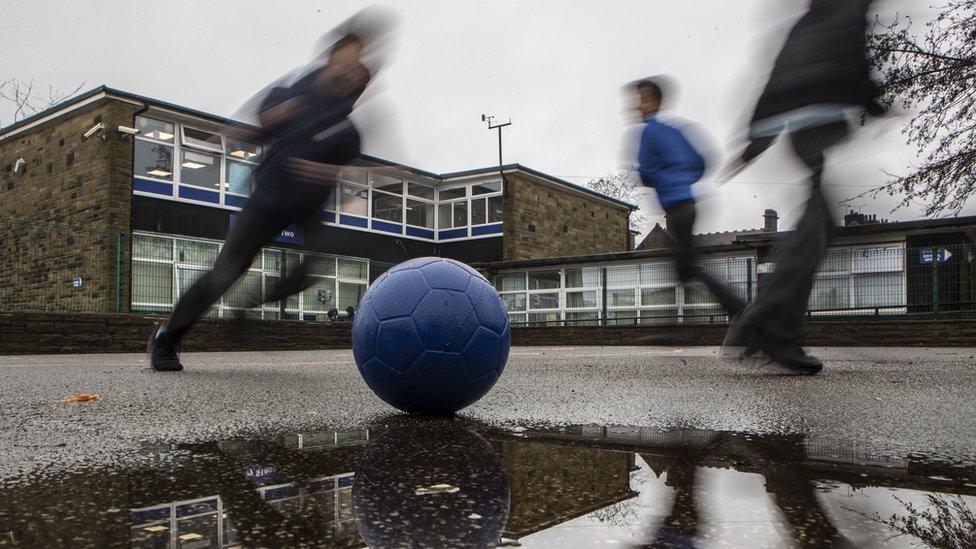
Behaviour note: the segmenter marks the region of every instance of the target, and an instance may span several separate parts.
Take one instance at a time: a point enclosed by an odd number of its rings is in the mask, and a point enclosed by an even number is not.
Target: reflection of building
[[[509,520],[504,532],[505,537],[517,539],[633,497],[637,494],[630,487],[630,474],[635,465],[634,453],[609,453],[604,451],[560,446],[535,442],[498,441],[494,443],[508,473],[511,492],[511,504]]]

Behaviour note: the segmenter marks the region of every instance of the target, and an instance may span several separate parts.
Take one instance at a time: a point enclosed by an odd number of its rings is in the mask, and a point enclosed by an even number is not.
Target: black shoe
[[[750,324],[737,319],[733,319],[726,336],[722,344],[723,352],[726,356],[730,356],[741,359],[751,357],[756,354],[761,350],[762,344],[761,337],[757,330]]]
[[[824,366],[822,361],[815,357],[807,354],[801,347],[784,347],[780,348],[771,348],[766,350],[772,360],[781,366],[794,373],[800,375],[815,375],[821,372]]]
[[[153,370],[158,371],[168,371],[170,372],[181,371],[183,367],[179,360],[178,353],[178,343],[172,341],[166,334],[165,325],[161,325],[150,337],[147,349],[147,353],[150,364]]]

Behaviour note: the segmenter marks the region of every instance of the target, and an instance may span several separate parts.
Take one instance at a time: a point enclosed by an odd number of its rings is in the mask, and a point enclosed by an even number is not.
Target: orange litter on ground
[[[86,394],[82,393],[72,397],[67,397],[60,402],[65,403],[72,403],[81,402],[96,401],[100,399],[99,395],[95,394]]]

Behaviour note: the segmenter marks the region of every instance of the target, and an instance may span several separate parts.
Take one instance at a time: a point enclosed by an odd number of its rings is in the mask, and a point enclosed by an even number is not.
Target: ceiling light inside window
[[[206,165],[204,164],[199,163],[190,161],[184,161],[181,165],[185,168],[192,169],[198,169],[206,167]]]
[[[148,175],[159,177],[167,177],[173,174],[172,172],[157,168],[147,172],[147,176]]]

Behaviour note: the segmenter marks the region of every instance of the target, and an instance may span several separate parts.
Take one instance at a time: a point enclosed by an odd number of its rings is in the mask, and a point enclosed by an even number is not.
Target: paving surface
[[[854,441],[877,452],[897,454],[917,453],[971,464],[976,456],[976,349],[810,348],[828,364],[823,374],[815,377],[784,376],[773,366],[732,363],[713,348],[638,347],[514,348],[502,379],[487,396],[461,414],[497,426],[512,428],[550,424],[587,424],[723,430],[763,433],[798,433]],[[0,357],[0,479],[11,479],[44,469],[65,469],[75,465],[122,465],[135,458],[146,441],[188,442],[357,425],[394,413],[362,383],[349,351],[261,353],[186,353],[184,373],[168,374],[152,373],[142,355],[91,355]],[[65,404],[61,399],[81,393],[99,394],[99,401]]]

